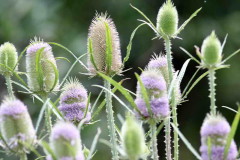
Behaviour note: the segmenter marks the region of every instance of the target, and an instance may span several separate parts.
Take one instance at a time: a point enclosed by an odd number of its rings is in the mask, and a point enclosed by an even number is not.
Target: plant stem
[[[158,155],[157,140],[156,127],[156,123],[152,123],[151,125],[150,123],[151,134],[151,138],[152,152],[152,156],[153,160],[158,160]]]
[[[117,140],[115,128],[114,119],[114,115],[112,107],[112,98],[111,94],[107,91],[105,91],[106,105],[106,109],[108,122],[108,126],[110,135],[110,141],[112,145],[111,146],[111,151],[113,156],[112,157],[113,160],[117,160],[119,159],[118,155],[117,146]],[[104,80],[104,84],[105,88],[111,91],[111,84],[106,80]]]
[[[50,112],[50,108],[48,104],[45,105],[47,105],[45,111],[45,123],[47,127],[47,132],[50,133],[51,133],[52,128],[52,124]],[[43,97],[42,95],[43,103],[43,104],[46,103],[48,97],[49,96],[45,95]]]
[[[14,98],[14,95],[12,86],[11,77],[9,76],[5,76],[6,82],[8,93],[11,98]]]
[[[209,70],[209,87],[210,87],[209,89],[210,93],[209,97],[211,102],[210,108],[211,112],[211,114],[215,115],[216,113],[216,107],[217,109],[215,102],[216,100],[215,95],[216,97],[216,92],[215,85],[216,87],[215,81],[216,77],[215,76],[215,70],[211,68]]]
[[[169,115],[166,119],[165,123],[164,121],[165,125],[165,139],[166,149],[165,147],[166,153],[166,158],[167,160],[171,160],[172,159],[171,155],[172,157],[171,152],[171,135],[170,137],[171,132],[170,121],[170,117]]]
[[[168,66],[169,80],[169,84],[167,85],[170,85],[173,79],[173,72],[172,63],[171,46],[171,42],[169,38],[167,37],[163,39],[165,40],[165,46],[167,57]],[[171,94],[171,101],[172,113],[173,121],[174,125],[178,128],[177,111],[177,106],[176,101],[175,94],[171,93],[168,94]],[[178,134],[175,130],[174,132],[174,160],[178,160],[179,154],[179,147],[178,140],[179,142],[178,135]]]
[[[21,155],[20,153],[20,160],[27,160],[28,159],[26,153],[22,153]]]

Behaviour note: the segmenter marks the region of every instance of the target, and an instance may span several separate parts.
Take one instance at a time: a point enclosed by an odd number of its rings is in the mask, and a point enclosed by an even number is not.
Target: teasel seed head
[[[17,70],[18,68],[17,64],[18,58],[18,54],[14,45],[8,42],[6,42],[0,46],[0,74],[5,75],[3,76],[8,76],[12,74],[11,70]]]
[[[91,117],[91,114],[89,110],[90,110],[90,106],[88,106],[88,96],[87,91],[79,81],[79,80],[75,78],[76,79],[70,79],[64,86],[62,90],[62,92],[60,96],[60,104],[59,109],[63,114],[66,120],[71,121],[76,123],[80,122],[83,118],[86,118],[86,122],[90,122],[89,121]]]
[[[122,62],[121,58],[120,41],[119,36],[114,23],[111,18],[108,17],[107,14],[97,14],[94,19],[93,19],[89,28],[88,39],[88,54],[89,52],[88,61],[88,67],[90,72],[94,75],[95,75],[97,71],[103,72],[104,73],[108,75],[116,74],[120,74],[122,70]]]
[[[170,112],[169,106],[169,102],[167,96],[167,87],[166,82],[163,77],[160,71],[156,70],[157,69],[151,70],[148,69],[143,71],[140,77],[142,82],[146,89],[149,99],[149,101],[153,115],[151,116],[148,112],[148,110],[143,96],[139,82],[138,81],[137,88],[137,94],[135,102],[139,109],[144,119],[153,119],[158,121],[159,120],[168,116]]]
[[[35,37],[36,38],[32,41],[27,49],[26,54],[26,68],[28,81],[28,85],[31,90],[32,91],[38,93],[47,93],[58,90],[58,78],[56,75],[57,68],[56,61],[53,54],[52,49],[52,47],[47,43]]]
[[[179,21],[178,17],[178,13],[176,8],[173,4],[171,0],[167,0],[161,7],[159,10],[157,17],[157,29],[159,33],[162,33],[166,35],[171,37],[172,36],[177,32],[178,26],[178,21]]]
[[[8,147],[15,152],[19,154],[28,152],[29,146],[33,147],[35,145],[36,141],[36,134],[29,114],[26,106],[19,100],[10,98],[6,98],[3,102],[0,107],[0,118],[1,124],[0,122],[1,133],[8,146],[5,146],[6,150]]]
[[[59,122],[53,127],[52,132],[50,136],[50,144],[57,159],[62,160],[68,159],[75,160],[84,160],[83,152],[82,151],[82,147],[81,143],[80,134],[78,130],[72,123],[68,122],[62,122]]]
[[[215,115],[208,115],[205,119],[201,128],[201,145],[200,149],[201,155],[203,160],[209,160],[208,149],[209,151],[208,141],[212,142],[211,143],[211,147],[210,149],[212,154],[210,156],[212,160],[223,160],[224,156],[224,151],[226,144],[228,135],[231,129],[230,125],[229,124],[224,117],[219,114]],[[237,156],[238,151],[235,143],[233,139],[228,154],[227,160],[235,160]]]
[[[143,155],[145,154],[145,147],[146,149],[145,141],[145,137],[144,132],[142,127],[132,115],[128,115],[126,120],[123,125],[121,131],[122,136],[123,148],[125,153],[129,159],[138,159]]]
[[[214,31],[212,31],[211,35],[208,36],[203,42],[201,49],[202,55],[202,59],[203,65],[208,67],[215,66],[221,63],[222,57],[222,49],[221,44]]]

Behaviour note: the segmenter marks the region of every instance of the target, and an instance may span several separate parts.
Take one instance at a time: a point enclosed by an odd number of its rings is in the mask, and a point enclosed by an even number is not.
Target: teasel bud
[[[224,117],[219,114],[217,115],[207,115],[201,128],[201,145],[200,149],[201,155],[203,160],[210,160],[208,151],[210,150],[211,154],[210,156],[211,160],[223,160],[224,158],[224,150],[226,145],[227,139],[229,133],[231,128],[229,124]],[[236,160],[237,154],[238,153],[236,145],[234,141],[234,139],[231,143],[227,158],[226,160]],[[209,147],[208,143],[210,140],[211,145]]]
[[[221,63],[222,57],[222,50],[221,43],[217,37],[214,31],[212,31],[211,35],[210,35],[204,40],[201,49],[202,55],[202,61],[204,65],[205,66],[209,67],[210,66],[216,66]]]
[[[58,89],[58,77],[56,76],[57,68],[56,61],[53,54],[52,49],[52,47],[47,43],[42,41],[42,40],[36,38],[32,41],[27,49],[26,54],[26,68],[28,81],[28,85],[31,90],[32,91],[38,93],[48,93],[52,91],[57,91]]]
[[[88,54],[89,52],[88,61],[88,67],[90,72],[94,75],[95,75],[97,71],[103,72],[104,73],[108,75],[116,74],[120,74],[122,70],[122,62],[121,58],[120,41],[119,36],[114,23],[111,18],[110,18],[105,14],[97,14],[94,19],[93,19],[89,28],[88,39]]]
[[[26,106],[20,100],[7,98],[8,99],[5,99],[1,105],[0,110],[0,118],[1,124],[0,122],[1,133],[3,137],[7,144],[8,145],[3,147],[12,151],[19,153],[17,154],[27,153],[29,148],[34,146],[36,142],[36,134],[29,114]]]
[[[59,109],[63,114],[66,120],[71,121],[76,123],[80,122],[83,118],[86,118],[86,122],[90,122],[89,121],[91,117],[90,109],[90,105],[88,105],[88,96],[87,91],[83,86],[78,80],[79,79],[70,79],[64,86],[62,90],[62,92],[60,96],[60,104]]]
[[[178,17],[178,13],[175,6],[173,4],[171,0],[167,0],[161,7],[159,10],[157,17],[157,29],[159,33],[163,33],[163,34],[171,37],[172,36],[177,32],[178,26],[178,21],[179,21]]]
[[[55,155],[57,160],[84,160],[84,156],[82,151],[82,147],[81,143],[80,134],[78,130],[73,124],[69,122],[65,122],[61,121],[56,124],[55,125],[52,130],[52,132],[50,136],[50,145]]]
[[[18,58],[18,54],[14,45],[8,42],[6,42],[0,46],[0,74],[5,75],[3,76],[8,76],[12,74],[12,71],[11,73],[10,69],[13,70],[17,70],[18,68],[17,64]]]
[[[165,80],[167,84],[170,84],[168,68],[167,57],[162,55],[156,56],[158,55],[154,55],[152,59],[150,61],[147,66],[148,69],[155,69],[160,71]],[[177,81],[175,82],[175,86],[173,92],[173,93],[175,96],[175,100],[178,105],[181,101],[181,94],[180,85],[179,81]],[[172,68],[175,73],[173,66]]]
[[[167,96],[167,86],[165,81],[160,71],[156,70],[148,70],[150,69],[143,71],[140,77],[143,84],[147,91],[151,108],[151,110],[153,114],[152,117],[149,112],[148,114],[148,109],[145,102],[141,89],[139,82],[138,81],[137,88],[137,94],[135,102],[141,113],[141,117],[142,115],[144,119],[149,119],[161,120],[161,119],[166,117],[170,114],[169,103]]]

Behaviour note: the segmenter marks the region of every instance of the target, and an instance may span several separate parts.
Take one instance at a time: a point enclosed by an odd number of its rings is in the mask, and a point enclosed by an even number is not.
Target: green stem
[[[21,155],[20,153],[20,160],[27,160],[28,158],[27,159],[27,154],[26,153],[22,153]]]
[[[151,134],[151,138],[152,152],[152,156],[153,160],[158,160],[158,155],[157,140],[156,127],[156,123],[152,123],[154,124],[150,124]]]
[[[169,80],[169,84],[168,84],[169,86],[173,79],[173,72],[172,63],[171,46],[171,42],[169,38],[167,37],[163,40],[165,40],[165,46],[167,57],[168,66]],[[171,93],[169,93],[171,96],[171,101],[172,113],[173,121],[174,125],[178,128],[177,111],[177,107],[175,94]],[[174,133],[174,160],[178,160],[179,154],[179,147],[178,140],[179,142],[178,134],[175,130]]]
[[[5,76],[6,80],[6,82],[8,93],[11,98],[14,98],[14,94],[12,86],[11,77],[9,76]]]
[[[166,119],[165,123],[164,121],[165,125],[165,139],[166,149],[165,147],[166,153],[166,158],[167,160],[171,160],[172,159],[171,150],[171,132],[170,121],[170,117],[169,115]]]
[[[105,91],[106,103],[106,109],[108,122],[108,126],[110,135],[110,141],[112,145],[111,146],[111,151],[113,156],[112,157],[113,160],[117,160],[119,159],[118,155],[117,146],[117,140],[115,128],[114,119],[114,113],[112,107],[112,98],[111,94],[107,91]],[[110,92],[111,90],[111,84],[106,80],[104,80],[104,84],[105,88],[109,90]]]
[[[51,133],[52,128],[52,124],[50,112],[50,108],[48,104],[46,104],[47,106],[45,110],[45,123],[47,127],[47,132],[50,133]],[[46,103],[48,97],[49,96],[45,95],[43,97],[42,95],[43,103],[43,104]]]
[[[209,97],[211,102],[210,108],[211,110],[211,114],[215,115],[216,113],[216,108],[217,108],[215,103],[216,101],[216,97],[215,99],[216,93],[215,85],[216,87],[215,81],[216,77],[215,76],[215,70],[211,68],[209,70],[209,87],[210,87],[209,89],[210,93]]]

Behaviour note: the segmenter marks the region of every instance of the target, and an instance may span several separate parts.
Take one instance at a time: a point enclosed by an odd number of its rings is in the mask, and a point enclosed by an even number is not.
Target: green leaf
[[[229,55],[228,57],[223,60],[221,64],[223,64],[237,54],[240,53],[240,49],[238,49],[238,50]]]
[[[153,114],[150,103],[149,97],[146,89],[140,77],[136,72],[135,75],[137,79],[140,86],[141,92],[142,95],[147,107],[148,113],[149,115],[153,116]]]
[[[98,69],[94,59],[93,53],[92,42],[92,41],[89,37],[88,41],[88,45],[89,49],[88,48],[90,56],[90,60],[97,72],[98,70]]]
[[[46,61],[52,66],[52,67],[54,71],[55,76],[53,77],[55,78],[54,81],[52,88],[51,87],[50,92],[53,91],[57,84],[59,79],[59,72],[57,68],[54,63],[49,60]]]
[[[48,143],[42,140],[41,143],[40,143],[43,148],[44,148],[45,152],[47,152],[47,154],[50,154],[53,159],[53,160],[57,160],[56,156],[51,148]]]
[[[187,59],[184,63],[181,69],[177,79],[179,83],[180,85],[181,83],[181,82],[184,76],[188,65],[191,59]]]
[[[105,22],[106,31],[105,35],[106,34],[106,57],[105,61],[107,69],[107,73],[109,73],[111,71],[112,61],[112,42],[111,31],[109,27],[108,23]]]
[[[212,151],[212,147],[211,138],[209,136],[207,140],[208,150],[208,156],[209,160],[211,160]]]
[[[90,103],[91,95],[91,91],[88,96],[87,105],[87,106],[84,113],[84,118],[86,118],[86,117]]]
[[[185,53],[196,62],[199,64],[201,64],[201,62],[199,61],[194,57],[186,50],[184,48],[180,47],[181,50]]]
[[[70,60],[65,57],[55,57],[56,60],[64,60],[70,63],[71,63]]]
[[[238,124],[240,120],[240,106],[238,103],[238,113],[236,115],[232,124],[230,133],[228,134],[227,141],[224,151],[224,160],[226,160],[228,155],[229,149],[234,138],[235,134],[237,130]]]
[[[91,146],[89,156],[88,154],[87,160],[91,160],[95,149],[100,135],[101,134],[101,130],[99,127],[97,133],[94,138]]]
[[[44,103],[40,111],[37,121],[35,129],[36,133],[38,132],[38,129],[40,125],[41,121],[43,118],[44,112],[50,99],[48,98]]]
[[[40,49],[36,52],[35,66],[36,64],[36,70],[38,82],[41,90],[43,89],[43,82],[44,76],[41,63],[41,57],[44,49],[45,49],[44,47]]]
[[[13,70],[15,70],[15,69],[19,63],[27,49],[30,45],[26,46],[28,47],[24,47],[26,48],[21,52],[19,56],[16,64],[15,65]]]

